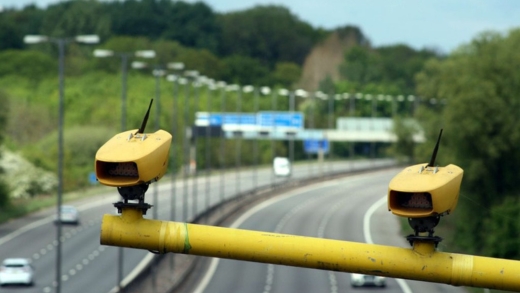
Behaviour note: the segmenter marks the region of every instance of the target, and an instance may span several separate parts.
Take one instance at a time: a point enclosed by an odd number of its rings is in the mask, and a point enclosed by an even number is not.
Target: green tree
[[[352,47],[346,51],[344,61],[339,68],[342,78],[346,79],[354,83],[358,84],[360,88],[364,88],[368,84],[377,84],[395,88],[398,94],[413,94],[415,91],[415,82],[414,77],[423,67],[426,61],[431,58],[440,58],[435,52],[428,50],[417,51],[405,45],[397,45],[372,48],[366,44]],[[392,94],[387,92],[383,94]]]
[[[15,9],[6,9],[0,13],[0,41],[0,50],[9,49],[21,49],[24,47],[23,38],[25,34],[36,34],[40,32],[41,21],[45,12],[38,8],[33,4],[24,7],[23,10],[19,11]]]
[[[111,16],[111,26],[113,35],[140,36],[146,36],[152,39],[161,39],[174,40],[187,47],[204,48],[216,52],[218,42],[219,28],[216,21],[216,16],[210,7],[201,2],[191,4],[181,1],[157,0],[144,0],[142,1],[130,0],[128,1],[114,1],[103,4],[108,12]]]
[[[289,62],[280,62],[276,64],[274,72],[272,74],[273,84],[285,88],[292,88],[292,85],[298,81],[301,75],[302,70],[300,66],[295,63]]]
[[[170,60],[180,61],[184,63],[186,69],[196,69],[202,74],[215,79],[221,79],[223,74],[223,66],[224,61],[218,58],[212,53],[208,50],[204,49],[196,49],[188,48],[184,50],[181,50],[176,58]]]
[[[54,37],[72,37],[78,35],[96,34],[105,40],[110,34],[110,17],[103,8],[103,6],[100,2],[91,0],[89,1],[79,1],[67,1],[52,5],[49,5],[43,18],[40,33]]]
[[[257,6],[251,9],[224,14],[219,16],[218,21],[221,27],[222,39],[221,37],[219,53],[224,56],[237,55],[248,56],[252,58],[260,60],[272,68],[276,62],[286,61],[298,64],[302,64],[304,60],[311,48],[322,36],[321,32],[312,28],[309,24],[300,20],[285,7],[272,5],[268,6]]]
[[[22,40],[20,37],[21,33],[19,32],[19,28],[17,27],[15,22],[10,18],[9,18],[7,14],[14,14],[14,12],[6,12],[0,12],[0,38],[3,42],[0,42],[0,50],[9,49],[21,49],[23,45]]]
[[[517,70],[520,66],[520,58],[518,51],[520,44],[520,30],[516,29],[504,36],[498,33],[489,32],[480,35],[469,44],[462,46],[444,60],[433,60],[427,63],[425,68],[418,76],[418,92],[421,96],[439,101],[444,101],[445,106],[423,106],[421,113],[428,136],[432,136],[432,129],[444,128],[442,156],[462,167],[465,171],[462,187],[462,200],[459,201],[462,217],[457,235],[462,246],[478,252],[483,250],[485,239],[496,231],[483,229],[483,224],[490,215],[490,207],[502,203],[507,196],[517,196],[520,192],[516,168],[520,162],[520,153],[517,148],[520,143],[520,122],[518,118],[520,106],[520,74]]]
[[[36,81],[48,76],[50,74],[56,72],[57,62],[47,54],[35,51],[9,50],[0,51],[0,76],[4,76],[12,74],[14,75],[25,76]]]
[[[420,131],[419,125],[413,120],[404,118],[400,116],[396,116],[393,120],[394,125],[392,130],[397,137],[396,143],[392,145],[390,151],[400,160],[407,163],[415,163],[415,153],[416,143],[414,140],[414,135],[417,135]]]
[[[167,1],[173,5],[169,11],[169,13],[166,17],[167,22],[167,26],[161,34],[161,37],[170,40],[174,40],[185,46],[190,47],[206,49],[216,53],[218,46],[218,40],[220,33],[220,28],[217,23],[217,16],[209,6],[202,2],[189,3],[181,1],[172,2]]]
[[[501,258],[514,259],[519,257],[518,247],[520,247],[520,237],[518,237],[518,231],[520,231],[520,203],[517,197],[508,196],[502,203],[492,206],[490,210],[490,216],[484,220],[484,231],[493,232],[488,234],[484,241],[484,246],[482,250],[485,254]]]
[[[222,75],[223,80],[244,85],[249,84],[258,85],[263,84],[267,84],[265,81],[268,79],[269,71],[268,67],[263,65],[259,60],[250,57],[238,55],[234,55],[223,59],[225,66]]]
[[[364,46],[355,46],[345,52],[345,62],[340,65],[339,69],[342,77],[350,81],[363,85],[370,82],[381,81],[382,67],[380,56],[374,52],[370,47]]]

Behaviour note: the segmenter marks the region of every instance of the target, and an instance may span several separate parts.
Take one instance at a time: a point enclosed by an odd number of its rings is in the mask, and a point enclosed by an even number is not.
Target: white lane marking
[[[48,223],[54,221],[54,215],[49,215],[49,216],[26,225],[0,238],[0,246],[5,243],[19,236],[24,233]],[[106,198],[93,202],[84,204],[78,207],[78,211],[82,211],[99,206],[106,204],[110,202],[114,201],[114,198]]]
[[[318,237],[323,238],[325,237],[325,230],[332,216],[337,210],[339,207],[343,206],[343,202],[347,201],[349,199],[347,198],[346,198],[334,205],[325,215],[322,219],[319,225],[318,230]],[[337,293],[338,291],[337,280],[334,272],[332,271],[328,271],[330,290],[331,293]]]
[[[321,197],[314,197],[307,200],[294,207],[280,220],[275,229],[274,233],[280,233],[289,220],[298,212],[306,206],[315,201],[319,200]],[[274,272],[275,266],[272,264],[268,264],[267,268],[266,277],[266,284],[263,293],[269,293],[271,292],[274,276]]]
[[[100,246],[93,251],[93,252],[88,255],[88,261],[87,259],[83,259],[83,264],[79,263],[72,267],[74,268],[69,269],[67,273],[62,275],[62,281],[67,281],[71,280],[71,278],[78,274],[89,262],[89,260],[92,261],[96,258],[99,257],[101,252],[105,251],[104,247],[100,245]],[[46,288],[51,288],[49,287],[45,287],[43,291],[47,293]],[[54,283],[56,281],[53,281],[53,285]]]
[[[156,254],[150,253],[148,253],[138,265],[121,281],[121,285],[123,288],[127,286],[133,279],[137,277],[140,272],[146,268],[153,259],[155,255]],[[118,286],[116,286],[110,290],[109,293],[112,293],[119,292]]]
[[[370,206],[369,208],[364,215],[363,222],[363,230],[365,241],[365,242],[370,244],[374,244],[373,240],[371,236],[370,227],[370,221],[371,217],[375,211],[385,203],[387,199],[385,195],[384,197],[379,200]]]
[[[1,245],[28,231],[29,231],[52,221],[53,220],[53,216],[49,216],[49,217],[33,222],[22,227],[8,234],[1,238],[0,239],[0,245]]]
[[[370,244],[374,244],[371,234],[370,229],[370,221],[371,217],[375,211],[387,202],[387,197],[385,194],[385,196],[370,206],[370,207],[367,211],[364,216],[363,223],[363,229],[365,240],[366,243]],[[401,290],[405,293],[412,293],[412,291],[406,282],[402,279],[398,279],[396,278],[395,280],[401,288]]]

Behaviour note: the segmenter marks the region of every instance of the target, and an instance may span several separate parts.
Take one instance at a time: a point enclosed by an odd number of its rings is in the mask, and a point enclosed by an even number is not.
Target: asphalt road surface
[[[237,228],[325,238],[408,247],[410,246],[399,233],[399,226],[397,217],[388,212],[385,197],[389,181],[401,168],[365,174],[354,175],[297,189],[257,205],[237,219],[231,226]],[[309,292],[402,292],[406,293],[417,292],[465,292],[464,289],[448,285],[388,278],[386,288],[351,288],[349,273],[344,273],[239,261],[213,258],[210,263],[207,270],[189,291],[196,293],[256,292],[261,293],[296,292],[300,293]]]

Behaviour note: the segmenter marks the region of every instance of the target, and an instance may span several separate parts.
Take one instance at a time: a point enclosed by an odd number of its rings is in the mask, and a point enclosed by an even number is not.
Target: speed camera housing
[[[139,129],[130,130],[117,134],[104,144],[98,151],[95,158],[95,170],[98,181],[102,184],[117,187],[124,197],[128,194],[132,194],[131,198],[137,197],[135,193],[141,193],[137,196],[142,199],[148,185],[153,182],[158,181],[166,172],[169,155],[169,150],[172,138],[171,134],[163,130],[159,130],[154,133],[144,133],[153,101],[152,99]],[[133,186],[141,186],[137,190],[128,187]]]
[[[449,214],[455,210],[458,200],[463,173],[463,170],[458,166],[451,164],[444,167],[430,167],[425,163],[408,167],[401,172],[392,179],[389,185],[388,198],[388,208],[393,214],[404,217],[413,218],[420,218],[445,215]]]
[[[136,129],[117,134],[108,141],[98,150],[95,160],[95,169],[97,178],[100,183],[105,185],[117,187],[125,187],[151,183],[157,181],[165,174],[167,167],[169,155],[169,151],[172,138],[171,134],[163,130],[159,130],[154,133],[140,133]]]
[[[407,240],[413,245],[414,241],[427,242],[433,242],[436,246],[443,238],[434,235],[434,229],[440,221],[441,216],[448,215],[454,211],[458,201],[463,172],[461,168],[452,164],[442,167],[435,166],[435,161],[442,133],[441,129],[429,163],[418,164],[408,167],[396,175],[389,184],[387,200],[389,210],[395,215],[408,218],[408,223],[414,231],[414,234],[407,236]]]

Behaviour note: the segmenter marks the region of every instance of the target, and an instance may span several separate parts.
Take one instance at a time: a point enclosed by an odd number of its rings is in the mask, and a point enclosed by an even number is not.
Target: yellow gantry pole
[[[169,252],[205,256],[319,269],[368,274],[449,284],[459,286],[466,286],[515,291],[520,291],[520,261],[441,252],[436,251],[432,242],[415,242],[412,249],[291,235],[183,223],[144,219],[141,210],[124,207],[121,215],[104,215],[100,234],[101,244],[108,245],[144,249],[164,253]]]

